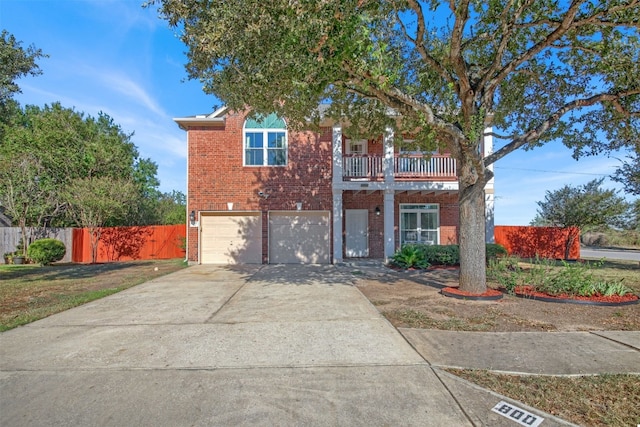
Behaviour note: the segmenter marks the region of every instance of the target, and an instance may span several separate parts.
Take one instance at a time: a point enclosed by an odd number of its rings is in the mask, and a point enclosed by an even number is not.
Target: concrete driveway
[[[0,334],[0,421],[7,426],[184,426],[293,425],[472,425],[468,417],[431,368],[352,285],[352,277],[331,266],[278,266],[230,267],[194,266],[111,296],[10,331]]]
[[[514,422],[494,408],[514,408],[511,415],[529,411],[550,427],[568,423],[488,391],[429,365],[353,285],[353,270],[331,266],[293,266],[271,265],[247,267],[194,266],[28,325],[0,334],[0,426],[355,426],[514,426]]]

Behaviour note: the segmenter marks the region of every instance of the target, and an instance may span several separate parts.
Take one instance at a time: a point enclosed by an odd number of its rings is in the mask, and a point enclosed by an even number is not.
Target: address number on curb
[[[544,418],[540,417],[516,406],[503,401],[498,402],[491,410],[521,425],[531,427],[538,427],[544,420]]]

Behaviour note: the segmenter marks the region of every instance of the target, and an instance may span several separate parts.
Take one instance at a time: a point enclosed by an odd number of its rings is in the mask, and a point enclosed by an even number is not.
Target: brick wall
[[[228,114],[223,128],[191,128],[189,132],[188,163],[189,171],[188,194],[188,211],[214,211],[227,210],[227,203],[232,202],[234,211],[263,211],[263,256],[266,262],[268,220],[266,213],[270,210],[296,210],[296,202],[303,202],[303,210],[331,210],[332,204],[331,176],[332,128],[323,128],[318,132],[288,132],[288,164],[283,167],[243,167],[243,127],[246,115],[232,112]],[[197,227],[189,227],[189,261],[197,261]],[[257,195],[260,190],[269,196],[265,199]]]
[[[223,127],[191,127],[188,132],[188,163],[189,173],[187,211],[226,211],[228,203],[233,203],[233,211],[261,211],[263,228],[263,262],[267,262],[268,246],[268,210],[295,210],[297,202],[303,202],[303,210],[332,211],[332,164],[332,129],[328,127],[321,128],[319,132],[288,132],[288,162],[286,167],[243,167],[243,126],[247,114],[229,112]],[[383,193],[379,191],[370,194],[345,191],[343,195],[343,209],[367,209],[369,213],[369,239],[370,257],[381,259],[384,255],[384,217],[375,215],[375,208],[384,209]],[[457,230],[459,218],[456,194],[444,195],[428,195],[403,193],[396,196],[395,213],[395,224],[399,223],[399,203],[440,203],[441,244],[457,243]],[[198,261],[198,227],[188,227],[188,255],[190,261]],[[383,155],[384,148],[381,137],[368,143],[368,154]],[[260,190],[269,196],[265,199],[257,195]],[[396,246],[399,238],[397,225],[395,234]]]

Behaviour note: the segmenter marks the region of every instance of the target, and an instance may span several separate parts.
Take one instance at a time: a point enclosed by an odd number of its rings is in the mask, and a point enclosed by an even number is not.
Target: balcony
[[[393,159],[393,176],[395,180],[420,181],[453,181],[457,180],[455,159],[448,156],[436,155],[425,157],[421,155],[396,155]],[[349,155],[343,157],[343,181],[380,181],[384,180],[383,156],[367,155]]]

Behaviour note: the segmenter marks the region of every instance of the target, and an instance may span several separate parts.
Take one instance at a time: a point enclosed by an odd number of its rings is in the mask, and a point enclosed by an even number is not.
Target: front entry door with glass
[[[439,244],[439,204],[400,204],[400,233],[401,245],[414,243],[429,244]]]

